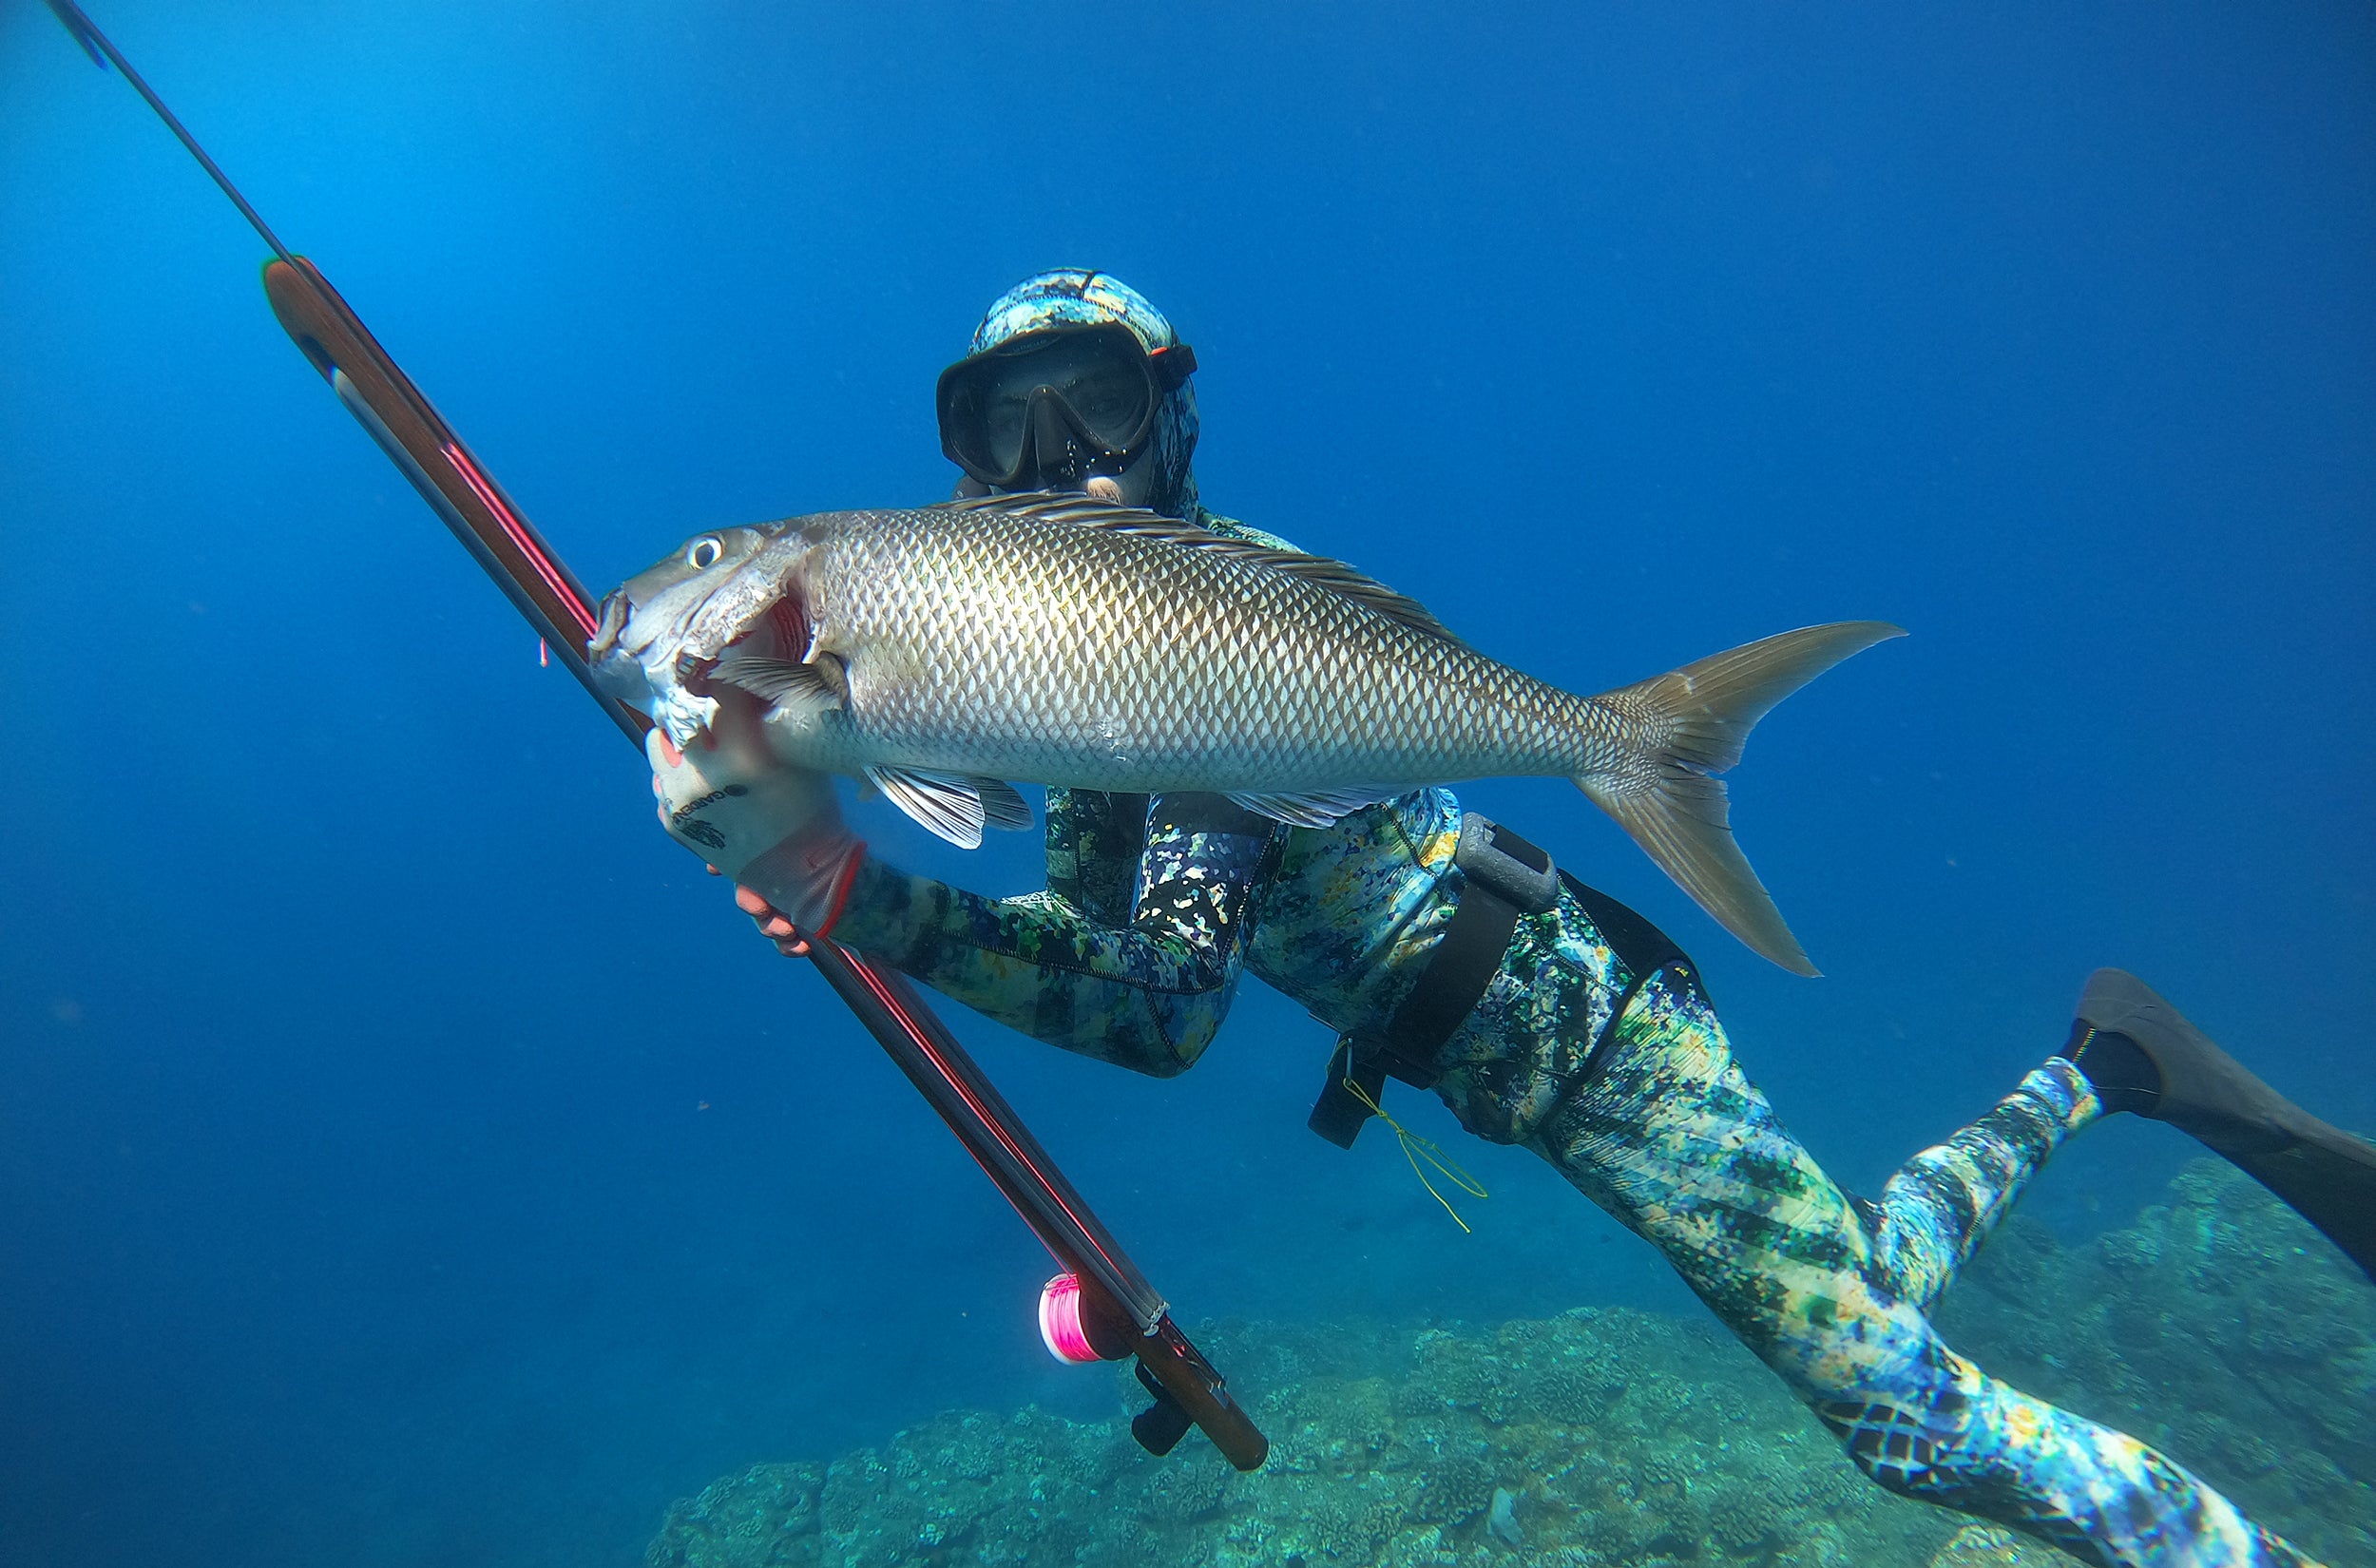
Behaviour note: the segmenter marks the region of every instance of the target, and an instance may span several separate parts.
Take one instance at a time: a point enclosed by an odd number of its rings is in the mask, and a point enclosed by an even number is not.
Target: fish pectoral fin
[[[777,713],[802,711],[813,713],[840,708],[847,686],[814,664],[729,649],[720,657],[711,673],[712,679],[734,685],[770,702]]]
[[[1398,790],[1355,787],[1345,789],[1301,793],[1231,793],[1227,798],[1249,812],[1297,827],[1320,828],[1330,826],[1348,813],[1404,793]]]
[[[1003,829],[1027,828],[1034,818],[1029,808],[1010,783],[984,776],[879,765],[867,768],[865,777],[878,788],[889,801],[927,830],[963,849],[979,849],[986,824]]]

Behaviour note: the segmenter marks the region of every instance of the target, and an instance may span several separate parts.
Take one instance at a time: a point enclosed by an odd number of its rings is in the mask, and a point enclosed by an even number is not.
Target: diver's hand
[[[735,897],[738,907],[752,917],[760,934],[770,939],[785,956],[797,957],[806,956],[809,950],[808,938],[789,918],[768,902],[764,895],[748,886],[737,885]]]
[[[673,838],[771,905],[787,927],[820,936],[831,928],[862,859],[864,847],[843,825],[831,775],[783,766],[769,755],[762,738],[721,724],[688,752],[680,753],[656,729],[645,742],[661,820]]]

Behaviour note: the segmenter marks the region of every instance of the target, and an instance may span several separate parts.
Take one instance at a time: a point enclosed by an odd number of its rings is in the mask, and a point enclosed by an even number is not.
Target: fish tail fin
[[[1845,659],[1882,641],[1905,635],[1903,629],[1878,621],[1817,625],[1760,640],[1588,700],[1621,717],[1638,744],[1637,764],[1615,771],[1581,773],[1573,781],[1616,820],[1674,880],[1725,927],[1762,956],[1801,976],[1818,974],[1740,850],[1729,826],[1727,788],[1717,775],[1738,763],[1751,729],[1780,700]]]

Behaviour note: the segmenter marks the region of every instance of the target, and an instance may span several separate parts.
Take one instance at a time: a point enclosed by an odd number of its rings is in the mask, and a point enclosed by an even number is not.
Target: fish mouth
[[[674,673],[677,685],[688,695],[701,698],[713,698],[718,695],[711,679],[719,663],[719,657],[702,657],[681,652],[676,661]]]
[[[628,622],[633,609],[623,591],[614,591],[604,599],[600,606],[598,626],[587,644],[588,663],[599,663],[617,648],[619,639]]]
[[[586,647],[599,687],[648,716],[679,746],[690,744],[709,730],[722,703],[737,703],[755,694],[739,681],[732,661],[756,657],[771,661],[807,652],[808,627],[798,605],[778,598],[735,625],[715,616],[716,590],[690,599],[673,589],[638,603],[630,583],[611,592],[600,604],[598,624]]]

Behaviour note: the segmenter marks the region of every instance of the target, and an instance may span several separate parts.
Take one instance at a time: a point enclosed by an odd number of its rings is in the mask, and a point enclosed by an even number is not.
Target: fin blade
[[[1647,767],[1616,774],[1586,774],[1574,779],[1702,908],[1752,949],[1790,971],[1810,977],[1818,973],[1738,846],[1730,828],[1728,792],[1716,774],[1737,764],[1753,725],[1783,698],[1848,657],[1905,632],[1886,622],[1861,621],[1804,628],[1737,647],[1591,700],[1621,716],[1645,741]]]

